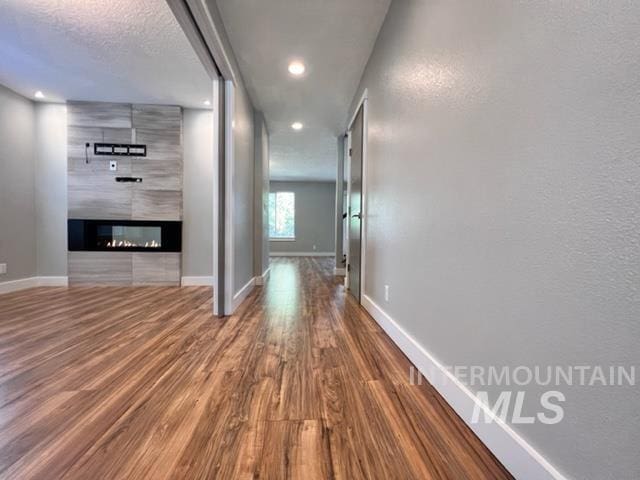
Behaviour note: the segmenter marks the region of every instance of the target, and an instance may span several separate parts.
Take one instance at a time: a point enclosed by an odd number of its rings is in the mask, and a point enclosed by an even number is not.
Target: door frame
[[[235,106],[234,101],[235,87],[233,81],[229,80],[224,80],[225,86],[224,90],[225,94],[224,103],[225,118],[224,131],[225,144],[224,155],[224,173],[225,177],[224,208],[225,213],[224,220],[224,258],[225,262],[224,273],[224,302],[223,315],[231,315],[234,310],[234,234],[234,207],[233,196],[234,160],[234,143],[233,139],[234,121],[234,112]]]
[[[227,52],[230,48],[220,33],[224,27],[217,11],[211,10],[205,0],[166,0],[169,6],[212,81],[213,129],[214,166],[213,185],[214,206],[213,225],[213,288],[214,292],[213,315],[224,316],[234,312],[234,281],[233,268],[234,264],[233,187],[234,166],[233,157],[234,92],[237,81],[234,67]]]
[[[225,205],[219,201],[226,188],[225,181],[222,177],[225,169],[220,160],[224,156],[226,142],[222,134],[222,129],[225,122],[225,113],[223,107],[225,102],[224,81],[221,76],[213,80],[213,136],[214,163],[213,172],[213,278],[213,314],[219,316],[224,316],[224,303],[217,300],[224,296],[225,284],[224,254],[221,249],[224,245],[224,227]]]
[[[354,109],[349,120],[347,130],[347,154],[351,149],[352,134],[351,133],[353,124],[360,109],[362,107],[363,122],[362,143],[362,156],[361,217],[360,272],[360,303],[362,303],[362,299],[365,294],[366,280],[365,282],[366,262],[366,258],[365,254],[366,250],[367,204],[367,155],[368,133],[368,89],[365,88],[361,97]],[[351,156],[347,155],[345,159],[345,167],[348,176],[347,191],[347,204],[348,212],[350,211],[351,189]],[[350,243],[348,223],[347,224],[347,267],[350,263]],[[345,279],[345,287],[348,288],[349,284],[349,269],[347,268]]]
[[[346,258],[344,284],[347,290],[349,287],[349,274],[350,248],[350,239],[349,216],[350,206],[351,184],[350,170],[351,168],[351,155],[350,157],[352,135],[350,127],[346,132],[347,140],[345,144],[344,174],[347,179],[347,186],[346,190],[347,194],[346,203],[346,207],[347,221],[343,228],[345,228],[344,249],[346,253]]]

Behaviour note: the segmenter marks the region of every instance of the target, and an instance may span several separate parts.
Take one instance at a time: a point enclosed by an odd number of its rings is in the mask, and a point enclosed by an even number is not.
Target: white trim
[[[0,294],[8,293],[24,289],[36,287],[38,286],[38,277],[31,277],[29,278],[19,279],[0,283]]]
[[[219,124],[220,87],[221,79],[216,78],[212,80],[213,129],[213,197],[214,201],[213,216],[213,267],[212,286],[215,281],[215,277],[219,272],[219,253],[220,243],[219,232],[220,218],[218,206],[219,206],[220,190],[219,186],[220,162],[223,160],[219,158],[220,136],[221,128]],[[213,314],[217,316],[225,314],[220,307],[220,302],[214,300],[213,305]],[[218,294],[214,288],[214,297]]]
[[[233,297],[232,312],[235,311],[251,292],[253,289],[256,282],[256,277],[252,277]]]
[[[184,0],[166,0],[182,28],[204,67],[211,78],[215,78],[218,74],[217,66],[213,59],[205,40],[200,34],[191,13]]]
[[[543,480],[547,479],[566,480],[551,464],[508,425],[493,415],[490,409],[478,400],[476,396],[450,372],[369,297],[362,294],[362,305],[371,315],[422,374],[431,383],[447,402],[510,472],[516,478],[523,480]],[[488,423],[471,423],[474,408],[476,404],[495,421]]]
[[[186,0],[192,12],[194,18],[199,19],[206,18],[207,21],[199,21],[197,24],[208,48],[214,58],[216,65],[225,79],[230,80],[236,83],[236,74],[220,34],[219,30],[224,27],[221,23],[218,13],[212,14],[207,4],[207,0]]]
[[[225,167],[225,269],[225,276],[224,285],[225,293],[224,312],[226,316],[232,314],[236,307],[234,293],[234,204],[233,200],[234,184],[234,150],[233,146],[234,100],[235,87],[231,80],[225,80]]]
[[[368,88],[365,88],[362,95],[359,100],[352,114],[348,123],[347,124],[347,130],[351,130],[351,127],[357,115],[358,111],[360,107],[368,98]]]
[[[68,276],[39,276],[37,278],[38,282],[38,286],[47,287],[67,287],[69,283],[68,282]]]
[[[39,287],[68,287],[68,277],[64,276],[42,276],[40,277],[30,277],[26,278],[0,282],[0,294],[8,293],[25,289]]]
[[[261,276],[256,276],[255,279],[255,284],[258,285],[264,285],[268,279],[270,275],[270,267],[268,267],[262,274]]]
[[[342,276],[346,275],[346,268],[339,268],[335,267],[333,272],[334,274],[335,275]]]
[[[343,249],[346,253],[346,265],[349,265],[350,257],[350,221],[349,214],[350,210],[351,188],[350,173],[351,175],[351,157],[348,153],[351,151],[352,137],[352,133],[350,129],[347,132],[347,137],[345,157],[345,169],[347,180],[347,200],[346,205],[347,219],[345,227],[347,232],[345,236],[346,244]],[[349,275],[345,274],[344,283],[345,288],[349,289]]]
[[[342,146],[342,153],[338,152],[338,159],[336,173],[335,196],[335,204],[334,235],[335,257],[336,265],[342,261],[344,252],[344,234],[345,218],[343,217],[344,211],[344,185],[345,159],[346,153],[345,149],[347,141],[346,136],[339,137],[337,138],[338,147]],[[341,251],[338,251],[338,245],[341,245]],[[337,234],[340,230],[340,235]]]
[[[295,242],[297,238],[293,237],[270,237],[269,240],[271,242]]]
[[[368,90],[365,89],[362,100],[363,116],[362,150],[361,189],[361,234],[360,269],[360,295],[361,299],[365,295],[366,281],[366,256],[367,230],[367,175],[368,171],[367,169],[368,151],[367,147],[368,143]]]
[[[181,279],[181,286],[214,286],[214,276],[182,276]]]
[[[270,257],[275,257],[279,256],[284,257],[322,257],[333,256],[336,254],[333,252],[317,252],[270,252]]]
[[[362,106],[363,118],[362,145],[361,191],[361,208],[360,212],[361,220],[360,249],[360,302],[365,295],[366,261],[366,239],[367,217],[367,155],[368,133],[368,89],[365,88],[348,124],[348,133],[349,149],[347,152],[351,149],[351,136],[352,125],[355,120],[359,110]],[[347,195],[349,209],[346,211],[350,212],[351,184],[350,170],[351,166],[351,158],[349,155],[348,197]],[[349,275],[345,275],[345,287],[348,288],[349,283],[348,279]],[[349,249],[347,245],[347,265],[349,265]],[[349,231],[349,225],[350,219],[347,220],[347,228]]]

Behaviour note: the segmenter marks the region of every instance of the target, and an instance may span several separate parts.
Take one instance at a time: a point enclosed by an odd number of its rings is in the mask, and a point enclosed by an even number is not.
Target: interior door
[[[348,215],[349,223],[349,246],[348,271],[348,279],[349,291],[359,302],[361,295],[361,250],[362,220],[362,167],[363,145],[363,107],[361,106],[353,122],[351,132],[350,169],[350,186],[349,209]]]

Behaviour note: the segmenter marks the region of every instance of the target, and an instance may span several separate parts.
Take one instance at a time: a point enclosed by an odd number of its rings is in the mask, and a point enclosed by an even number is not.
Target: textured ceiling
[[[211,96],[211,83],[203,67],[174,17],[165,0],[1,0],[0,5],[0,83],[30,98],[36,90],[42,90],[50,101],[88,100],[170,104],[201,108],[205,99]]]
[[[337,153],[337,136],[344,130],[351,101],[391,0],[218,0],[218,6],[243,77],[256,108],[262,110],[269,126],[271,147],[271,178],[281,180],[296,179],[319,180],[335,180]],[[308,69],[302,78],[292,78],[287,71],[288,63],[295,58],[303,61]],[[289,128],[293,121],[301,121],[305,127],[298,133]]]

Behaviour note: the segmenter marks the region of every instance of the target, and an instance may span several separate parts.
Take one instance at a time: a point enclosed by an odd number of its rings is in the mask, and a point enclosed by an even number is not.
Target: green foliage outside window
[[[275,239],[280,238],[295,238],[295,194],[292,192],[273,192],[269,194],[269,231],[270,237]]]

